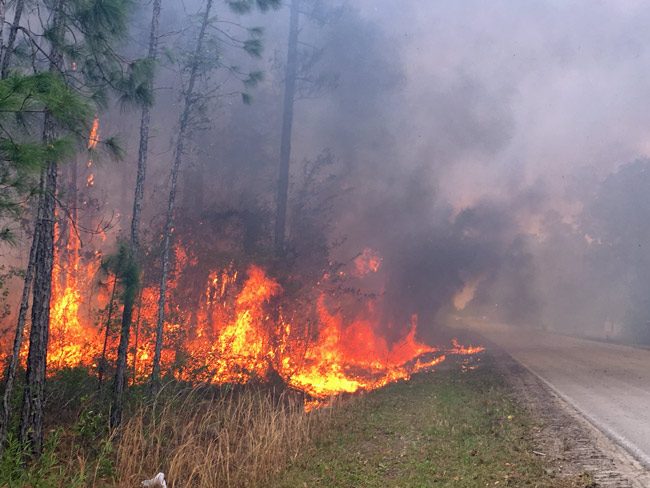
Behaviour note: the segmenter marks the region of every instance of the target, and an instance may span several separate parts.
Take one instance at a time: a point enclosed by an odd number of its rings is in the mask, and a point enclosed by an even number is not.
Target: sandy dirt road
[[[541,379],[562,398],[573,406],[593,424],[635,456],[642,463],[650,469],[650,350],[636,348],[568,337],[536,331],[489,328],[481,327],[478,331],[490,341],[500,346],[509,354]]]

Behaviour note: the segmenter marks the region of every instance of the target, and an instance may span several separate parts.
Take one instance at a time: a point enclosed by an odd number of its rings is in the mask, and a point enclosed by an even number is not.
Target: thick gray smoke
[[[318,245],[332,245],[332,258],[347,263],[366,247],[382,255],[382,282],[375,289],[384,295],[386,323],[407,323],[411,314],[419,313],[422,333],[427,335],[458,313],[525,326],[541,326],[576,333],[650,342],[650,241],[650,164],[648,160],[650,115],[644,104],[650,85],[646,67],[650,65],[650,4],[641,1],[539,0],[390,2],[386,0],[330,1],[303,0],[312,18],[302,17],[303,84],[295,107],[289,233],[295,241],[296,260]],[[223,72],[203,81],[206,88],[220,86],[219,96],[209,102],[195,133],[189,166],[184,169],[181,211],[197,239],[216,238],[236,220],[243,222],[246,252],[255,253],[272,230],[281,123],[283,68],[286,54],[288,12],[286,7],[274,13],[238,19],[223,9],[224,29],[234,29],[229,21],[265,27],[263,58],[254,61],[229,48],[220,51],[224,64],[264,70],[266,79],[254,90],[250,107],[228,94],[242,90],[237,80]],[[181,79],[174,58],[168,58],[159,78],[145,216],[151,239],[159,232],[166,194]],[[116,110],[103,118],[103,131],[122,133],[129,157],[117,177],[111,163],[105,162],[96,178],[96,186],[121,216],[129,216],[138,119]],[[191,33],[186,14],[199,11],[199,0],[166,4],[163,41],[170,50],[186,44]],[[140,52],[145,44],[149,12],[145,7],[135,23],[131,50]],[[235,244],[222,241],[215,255],[226,254]],[[127,217],[117,217],[116,228],[124,228]],[[312,179],[307,170],[319,168]]]

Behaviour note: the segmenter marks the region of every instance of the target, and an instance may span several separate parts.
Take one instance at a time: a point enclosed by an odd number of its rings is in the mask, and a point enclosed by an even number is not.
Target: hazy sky
[[[407,73],[403,103],[392,122],[395,128],[406,128],[400,149],[403,161],[429,161],[443,196],[457,206],[467,205],[486,195],[508,196],[515,190],[531,184],[543,183],[562,209],[568,207],[557,198],[565,192],[565,181],[575,169],[585,166],[600,176],[650,151],[650,113],[646,106],[650,85],[647,69],[650,64],[650,3],[639,1],[477,1],[441,1],[425,0],[396,2],[358,1],[364,15],[381,25],[399,45]]]

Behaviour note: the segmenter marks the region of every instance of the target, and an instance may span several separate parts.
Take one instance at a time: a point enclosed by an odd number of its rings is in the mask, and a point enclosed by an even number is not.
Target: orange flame
[[[99,133],[100,125],[98,116],[95,116],[92,124],[90,132],[87,146],[89,150],[93,150],[97,147],[99,140]]]
[[[361,277],[371,273],[376,273],[380,270],[382,262],[381,256],[375,251],[367,247],[361,254],[354,259],[356,275]]]
[[[297,317],[286,318],[277,304],[283,293],[282,287],[259,266],[251,265],[243,276],[232,266],[208,273],[205,285],[193,304],[168,303],[168,320],[164,323],[165,338],[161,361],[163,371],[181,380],[219,384],[248,382],[278,377],[292,388],[306,393],[311,399],[304,405],[308,410],[322,404],[337,394],[372,390],[396,381],[409,379],[412,375],[440,364],[450,355],[472,355],[483,351],[482,347],[464,347],[454,340],[450,349],[442,350],[419,342],[417,338],[417,317],[413,317],[407,334],[393,345],[382,335],[370,307],[362,317],[349,320],[340,312],[332,312],[328,304],[333,299],[323,292],[313,305],[311,324],[308,319]],[[48,373],[75,366],[97,368],[103,346],[109,291],[97,287],[100,254],[81,258],[79,240],[71,234],[64,251],[57,251],[51,311],[50,343],[48,350]],[[134,325],[134,342],[129,353],[129,363],[136,381],[146,380],[151,370],[155,339],[158,293],[154,286],[143,289]],[[175,249],[176,269],[169,290],[184,291],[178,282],[185,266],[197,265],[197,259],[180,246]],[[107,361],[113,362],[117,345],[117,330],[109,334]],[[113,311],[114,322],[120,315],[119,311]]]

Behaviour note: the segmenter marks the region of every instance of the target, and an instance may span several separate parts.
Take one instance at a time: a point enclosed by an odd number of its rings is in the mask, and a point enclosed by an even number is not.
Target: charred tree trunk
[[[29,298],[34,278],[34,271],[39,238],[39,232],[35,229],[29,255],[27,268],[26,268],[22,293],[17,323],[11,357],[6,372],[2,416],[0,419],[0,453],[2,452],[6,443],[8,432],[8,427],[11,421],[12,412],[11,409],[11,399],[13,392],[13,387],[20,357],[19,356],[23,341],[27,312],[29,308]],[[40,186],[42,199],[46,174],[42,173]],[[40,212],[41,206],[39,198],[38,212],[36,220],[37,224],[40,219]]]
[[[14,19],[10,29],[7,44],[3,49],[2,58],[2,62],[0,70],[0,75],[3,80],[8,76],[11,57],[12,57],[18,31],[24,8],[25,0],[17,0],[14,12]],[[0,30],[0,36],[2,33]]]
[[[137,377],[137,366],[138,356],[139,338],[140,326],[141,322],[142,302],[142,288],[141,286],[138,301],[138,313],[136,321],[135,330],[134,350],[133,357],[133,365],[132,384],[135,384]]]
[[[284,96],[283,109],[283,119],[281,139],[280,158],[275,229],[275,250],[277,255],[282,255],[284,251],[287,213],[292,134],[298,63],[299,12],[300,0],[292,0],[290,8],[290,22]]]
[[[113,316],[115,296],[117,288],[117,276],[115,276],[110,299],[105,330],[105,334],[98,372],[98,387],[101,391],[103,385],[103,381],[106,370],[107,361],[106,360],[106,355],[111,322]]]
[[[35,260],[31,327],[26,379],[20,428],[20,439],[23,444],[28,445],[32,454],[39,456],[42,450],[43,436],[43,410],[50,314],[50,304],[52,285],[52,273],[54,258],[55,196],[57,180],[57,162],[51,162],[47,165],[45,190],[41,197],[41,216],[36,225],[35,238],[37,242]],[[54,124],[50,116],[46,114],[45,129],[45,138],[51,141],[54,128]]]
[[[121,422],[123,403],[123,398],[126,376],[127,351],[129,339],[130,325],[132,320],[133,300],[125,300],[122,320],[122,324],[120,338],[117,355],[116,372],[114,382],[113,401],[110,420],[111,427],[117,427]]]
[[[142,110],[141,117],[139,150],[131,229],[131,250],[134,258],[138,260],[140,251],[139,236],[140,222],[146,172],[151,115],[149,107],[145,105]],[[121,421],[123,402],[123,395],[127,369],[127,356],[134,303],[134,296],[126,293],[122,317],[120,340],[118,349],[111,416],[111,425],[115,428]],[[161,7],[161,0],[154,0],[153,6],[149,45],[148,58],[151,63],[156,63],[158,52],[158,37]],[[153,78],[149,82],[149,90],[153,89]]]
[[[156,340],[151,380],[151,386],[153,394],[158,389],[160,378],[160,361],[163,339],[163,328],[165,316],[165,304],[167,284],[167,278],[169,270],[169,257],[171,237],[174,220],[174,210],[177,188],[178,175],[183,157],[190,116],[194,100],[194,91],[200,64],[199,60],[201,54],[212,7],[214,0],[207,0],[206,8],[202,20],[201,26],[191,64],[188,85],[185,93],[183,110],[179,122],[179,131],[174,161],[172,167],[170,188],[163,241],[162,260],[162,270],[159,291],[158,318],[156,332]]]
[[[52,273],[54,261],[54,243],[58,165],[56,161],[49,161],[45,173],[43,189],[39,204],[39,217],[35,226],[34,237],[38,235],[35,260],[29,353],[27,360],[27,370],[20,426],[20,442],[27,446],[34,456],[40,456],[43,444],[43,406],[44,402],[50,315],[50,306],[52,286]],[[62,56],[59,48],[62,37],[63,20],[61,11],[64,0],[58,0],[53,8],[54,16],[52,26],[53,38],[50,56],[50,71],[54,72],[58,70],[62,60]],[[43,142],[50,145],[55,137],[56,128],[54,119],[47,111],[44,118]]]

